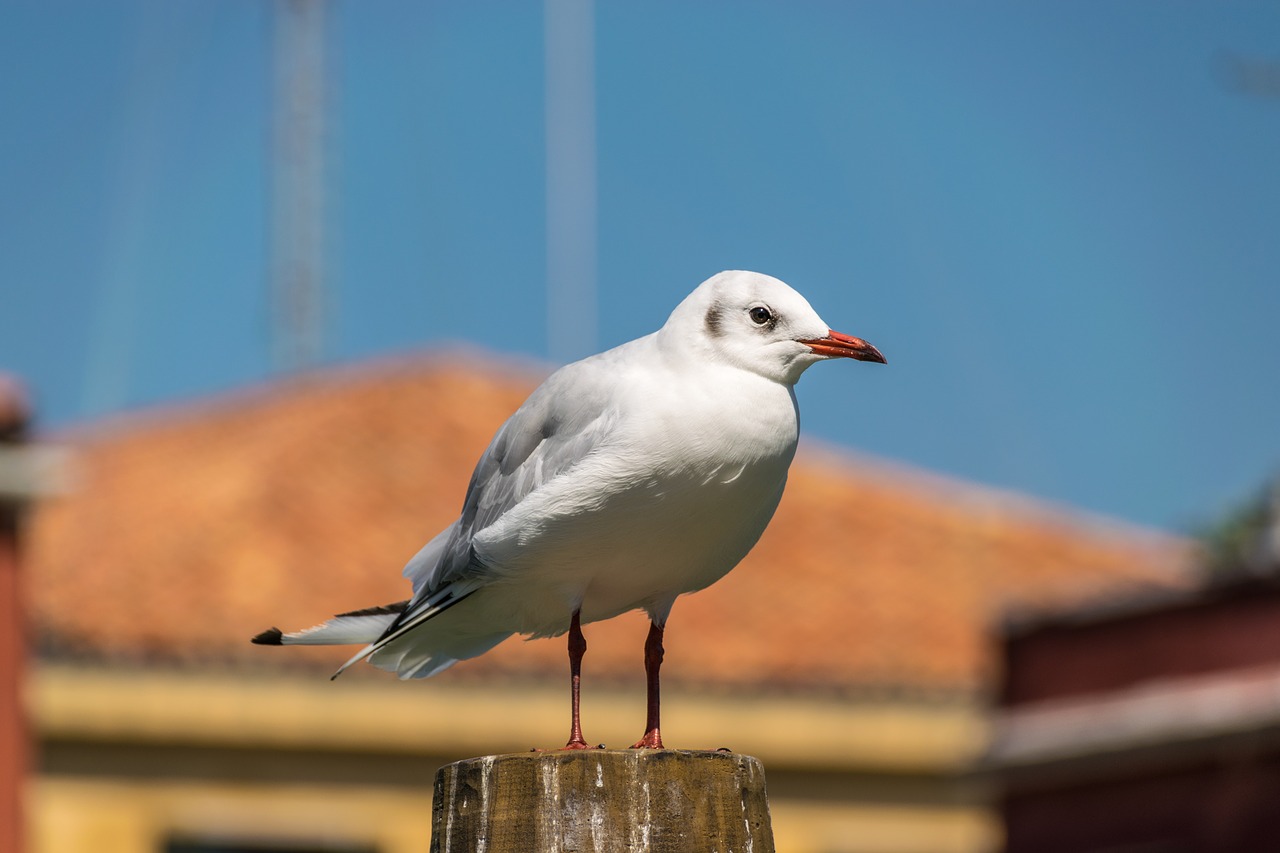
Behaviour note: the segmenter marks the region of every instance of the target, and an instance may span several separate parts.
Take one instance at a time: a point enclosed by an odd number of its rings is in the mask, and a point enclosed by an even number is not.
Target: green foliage
[[[1268,554],[1267,541],[1274,525],[1280,523],[1277,513],[1280,495],[1280,477],[1267,486],[1257,491],[1250,499],[1236,507],[1215,523],[1205,527],[1197,534],[1205,546],[1208,570],[1213,574],[1276,568],[1261,563],[1276,560],[1275,555]]]

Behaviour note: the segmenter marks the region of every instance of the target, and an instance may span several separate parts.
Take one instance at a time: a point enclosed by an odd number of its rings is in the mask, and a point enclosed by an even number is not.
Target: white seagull
[[[882,353],[864,340],[832,331],[800,294],[776,278],[754,272],[725,271],[700,284],[657,332],[566,366],[553,373],[500,428],[475,468],[459,518],[424,546],[402,570],[414,589],[408,601],[344,613],[319,626],[289,634],[273,628],[252,638],[258,644],[366,644],[333,677],[363,658],[403,679],[435,675],[460,660],[479,656],[513,634],[547,638],[568,632],[573,717],[567,749],[586,748],[579,717],[580,664],[587,646],[580,626],[641,608],[651,617],[644,655],[647,684],[647,729],[635,748],[662,748],[659,719],[659,675],[664,627],[676,597],[708,587],[736,566],[757,542],[779,503],[798,440],[798,409],[793,387],[808,366],[834,357],[884,363]]]

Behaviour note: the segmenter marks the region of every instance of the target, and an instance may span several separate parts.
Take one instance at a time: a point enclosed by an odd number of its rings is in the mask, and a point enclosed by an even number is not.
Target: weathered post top
[[[638,853],[687,853],[707,851],[773,853],[774,847],[762,765],[753,757],[722,751],[648,750],[575,750],[510,754],[469,759],[442,767],[435,780],[431,853],[549,853],[627,851]]]

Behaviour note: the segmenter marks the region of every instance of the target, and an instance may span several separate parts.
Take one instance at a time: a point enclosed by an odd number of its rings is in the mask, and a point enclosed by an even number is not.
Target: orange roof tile
[[[128,661],[203,662],[268,667],[337,666],[347,650],[252,647],[247,639],[266,626],[305,627],[339,611],[405,598],[408,588],[397,571],[425,540],[456,517],[473,465],[494,431],[537,383],[534,374],[476,356],[454,356],[337,371],[204,403],[98,426],[65,439],[78,451],[76,492],[38,505],[31,527],[29,589],[43,655]],[[889,687],[970,692],[987,684],[993,661],[989,630],[998,607],[1069,604],[1138,585],[1183,585],[1190,549],[1184,540],[1108,523],[805,443],[774,521],[753,553],[721,583],[678,601],[669,624],[664,679],[724,687],[835,688]],[[439,678],[561,676],[566,668],[563,641],[509,642],[482,658],[460,664]],[[638,677],[645,626],[639,613],[588,627],[587,677]]]

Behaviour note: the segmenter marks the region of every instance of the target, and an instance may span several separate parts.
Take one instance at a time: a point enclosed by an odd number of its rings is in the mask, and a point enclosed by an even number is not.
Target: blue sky
[[[1280,5],[1273,3],[706,3],[599,4],[595,25],[599,300],[597,344],[604,348],[655,329],[692,286],[722,268],[760,269],[796,285],[834,328],[868,338],[887,354],[890,366],[822,365],[799,385],[805,431],[830,443],[1171,530],[1217,516],[1280,469],[1280,406],[1276,322],[1280,315],[1280,71]],[[0,366],[25,378],[52,428],[271,379],[269,223],[273,23],[267,3],[0,3]],[[526,359],[547,359],[543,20],[541,3],[338,3],[328,20],[331,81],[326,362],[347,363],[462,341]],[[1232,68],[1270,69],[1270,93],[1232,86]]]

